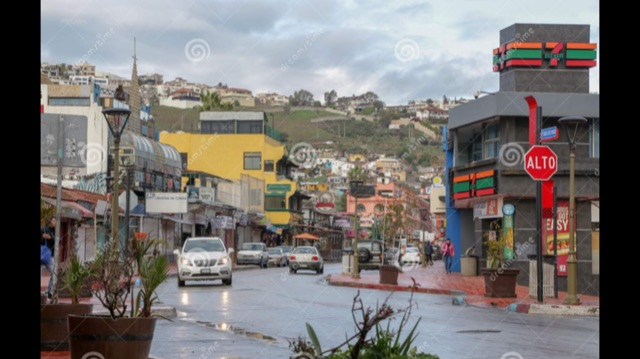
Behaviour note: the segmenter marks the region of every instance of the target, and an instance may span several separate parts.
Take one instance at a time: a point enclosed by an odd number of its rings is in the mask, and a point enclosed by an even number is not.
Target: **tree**
[[[378,100],[379,98],[377,94],[371,91],[369,91],[362,95],[362,96],[366,102],[372,102]]]
[[[356,166],[352,168],[348,172],[347,176],[347,180],[349,181],[356,180],[360,180],[366,183],[368,180],[368,175],[365,168],[361,166]]]
[[[302,89],[298,91],[295,91],[293,95],[291,97],[290,95],[289,103],[293,106],[310,106],[312,105],[314,101],[313,96],[309,91]]]
[[[337,98],[337,94],[335,90],[330,90],[332,91],[326,92],[324,94],[325,106],[328,107],[333,107],[336,103]]]
[[[448,104],[449,102],[449,100],[446,95],[443,95],[443,104]]]
[[[373,107],[375,108],[377,113],[378,113],[384,108],[385,104],[384,102],[379,100],[375,100],[373,103]]]
[[[233,104],[229,103],[222,102],[220,98],[219,93],[215,92],[210,92],[207,90],[201,97],[202,106],[200,106],[200,111],[209,111],[218,109],[225,110],[229,110],[233,109]]]

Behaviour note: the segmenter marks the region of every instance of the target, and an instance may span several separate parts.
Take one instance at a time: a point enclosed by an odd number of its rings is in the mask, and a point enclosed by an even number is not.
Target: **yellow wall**
[[[201,171],[227,179],[240,180],[242,174],[247,174],[265,181],[265,194],[267,190],[267,186],[271,184],[289,184],[291,189],[286,194],[287,204],[289,197],[297,190],[297,182],[286,179],[278,181],[275,170],[276,164],[286,153],[285,146],[263,134],[222,134],[160,133],[160,142],[174,146],[181,153],[188,153],[188,160],[187,169],[191,171]],[[257,152],[261,154],[261,170],[244,170],[244,152]],[[289,224],[290,212],[265,212],[266,216],[274,224]],[[274,172],[263,172],[265,160],[272,160]]]

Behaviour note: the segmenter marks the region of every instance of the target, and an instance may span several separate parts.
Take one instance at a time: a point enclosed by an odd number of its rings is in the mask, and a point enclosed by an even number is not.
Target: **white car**
[[[259,266],[261,268],[267,268],[269,259],[269,253],[266,244],[261,242],[247,242],[242,245],[238,252],[236,261],[238,265],[254,264]]]
[[[177,259],[178,273],[178,286],[182,288],[187,280],[193,281],[214,280],[221,279],[223,285],[232,285],[232,270],[231,261],[228,253],[223,241],[220,237],[193,237],[186,240],[181,250],[179,249],[174,250]]]
[[[297,246],[291,253],[289,261],[289,265],[290,273],[297,273],[298,270],[310,270],[314,271],[318,274],[322,274],[324,267],[324,261],[317,248],[313,246]]]
[[[421,262],[420,252],[418,248],[416,247],[407,247],[404,254],[402,255],[401,260],[401,266],[409,264],[420,264]]]

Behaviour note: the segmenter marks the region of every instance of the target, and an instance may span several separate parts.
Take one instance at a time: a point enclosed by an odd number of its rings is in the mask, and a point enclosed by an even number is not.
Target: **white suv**
[[[223,285],[232,285],[232,270],[231,261],[223,241],[220,237],[193,237],[186,240],[181,250],[179,249],[174,250],[177,259],[178,273],[178,287],[184,286],[186,280],[199,281],[221,279]]]

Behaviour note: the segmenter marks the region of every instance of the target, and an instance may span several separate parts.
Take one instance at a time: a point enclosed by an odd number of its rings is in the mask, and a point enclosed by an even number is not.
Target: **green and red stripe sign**
[[[454,200],[482,196],[491,195],[496,193],[495,184],[496,184],[495,177],[495,170],[487,170],[489,171],[478,172],[470,174],[453,177],[453,196]]]
[[[579,68],[592,67],[596,66],[596,52],[597,44],[593,43],[541,42],[520,42],[516,41],[501,46],[493,50],[493,71],[498,72],[511,67],[539,67],[543,65],[543,61],[549,61],[549,67],[557,67],[560,62],[564,62],[565,67],[574,68]]]

